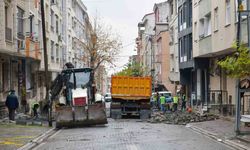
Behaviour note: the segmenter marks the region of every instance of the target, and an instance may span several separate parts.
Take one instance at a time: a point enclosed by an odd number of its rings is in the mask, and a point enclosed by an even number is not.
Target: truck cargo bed
[[[112,76],[112,80],[111,83],[112,87],[111,89],[112,99],[116,99],[133,100],[145,100],[150,99],[151,95],[151,91],[152,87],[151,82],[151,77],[135,77],[117,76]]]

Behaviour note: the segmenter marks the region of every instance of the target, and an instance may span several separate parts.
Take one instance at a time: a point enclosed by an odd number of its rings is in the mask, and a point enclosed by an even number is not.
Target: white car
[[[111,102],[112,98],[111,97],[111,93],[106,93],[104,97],[105,102]]]

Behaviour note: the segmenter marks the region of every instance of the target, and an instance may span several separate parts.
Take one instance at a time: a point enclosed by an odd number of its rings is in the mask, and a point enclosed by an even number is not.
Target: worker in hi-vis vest
[[[173,98],[173,110],[174,112],[177,111],[178,103],[178,96],[176,94]]]
[[[161,106],[160,104],[161,108],[161,111],[165,112],[165,107],[166,99],[164,95],[162,94],[161,94],[160,98],[160,102]]]

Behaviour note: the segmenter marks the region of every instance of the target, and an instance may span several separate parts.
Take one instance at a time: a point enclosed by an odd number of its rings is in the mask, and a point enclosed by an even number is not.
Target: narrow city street
[[[106,126],[89,127],[85,128],[63,129],[60,130],[53,135],[35,148],[33,149],[40,150],[60,149],[89,150],[155,150],[211,150],[227,150],[231,148],[195,132],[184,126],[161,124],[152,124],[135,119],[115,120],[109,118],[109,122]]]

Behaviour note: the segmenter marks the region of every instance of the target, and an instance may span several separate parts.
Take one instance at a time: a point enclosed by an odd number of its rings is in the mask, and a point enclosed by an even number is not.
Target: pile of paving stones
[[[196,122],[200,122],[214,120],[219,119],[219,116],[209,113],[199,114],[201,113],[193,112],[189,112],[178,111],[174,112],[168,112],[164,113],[160,112],[155,112],[153,113],[151,118],[148,121],[148,122],[153,123],[161,123],[172,124],[185,125],[189,123]]]

